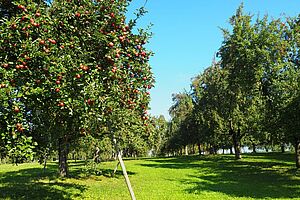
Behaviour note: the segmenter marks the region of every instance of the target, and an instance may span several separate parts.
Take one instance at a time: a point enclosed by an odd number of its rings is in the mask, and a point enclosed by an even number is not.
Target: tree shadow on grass
[[[290,155],[285,155],[289,158],[284,158],[281,163],[279,159],[275,159],[275,155],[271,155],[271,159],[268,161],[268,155],[260,155],[266,159],[260,162],[255,159],[250,159],[235,161],[229,156],[202,157],[196,160],[194,156],[194,161],[178,158],[169,159],[165,161],[159,160],[151,160],[157,163],[145,164],[142,166],[160,168],[185,169],[193,168],[194,169],[198,169],[196,173],[188,174],[186,178],[179,180],[171,180],[174,181],[179,181],[189,188],[185,189],[186,193],[200,194],[204,192],[216,192],[225,194],[234,197],[262,198],[300,198],[300,177],[294,167],[292,162],[286,162],[290,161]]]
[[[85,187],[81,185],[72,183],[68,183],[61,181],[57,178],[57,165],[48,165],[45,174],[42,169],[38,167],[36,168],[20,169],[22,170],[0,173],[0,199],[24,200],[31,199],[35,200],[46,199],[52,199],[59,200],[57,199],[70,200],[75,198],[79,198],[85,189]]]
[[[91,165],[87,165],[88,163],[84,161],[80,161],[82,162],[70,162],[69,165],[70,171],[69,176],[70,178],[81,179],[81,180],[84,179],[92,178],[97,179],[101,177],[102,176],[109,178],[115,178],[120,179],[118,178],[123,178],[123,173],[120,166],[118,164],[118,168],[115,173],[113,168],[103,168],[103,164],[102,166],[101,163],[96,164],[94,163]],[[133,175],[137,174],[135,172],[127,171],[128,176]]]

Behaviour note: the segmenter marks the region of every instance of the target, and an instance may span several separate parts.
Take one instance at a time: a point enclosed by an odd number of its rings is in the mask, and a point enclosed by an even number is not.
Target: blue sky
[[[152,31],[154,35],[150,42],[149,47],[155,54],[151,59],[150,64],[152,65],[154,74],[156,78],[155,88],[151,89],[151,114],[157,116],[162,114],[169,120],[168,109],[172,105],[171,94],[190,89],[191,78],[202,72],[205,68],[211,64],[213,56],[220,46],[223,39],[222,34],[219,27],[225,28],[229,28],[228,20],[232,16],[239,5],[244,1],[244,11],[255,15],[259,14],[261,16],[268,14],[270,18],[278,18],[284,13],[288,16],[295,16],[299,14],[300,0],[249,0],[245,1],[237,0],[148,0],[146,7],[148,12],[139,22],[138,26],[145,27],[149,24],[153,23]],[[146,0],[133,0],[132,4],[129,12],[143,5]]]

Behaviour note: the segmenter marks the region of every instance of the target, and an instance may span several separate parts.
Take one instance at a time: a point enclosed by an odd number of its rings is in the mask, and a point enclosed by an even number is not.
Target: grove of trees
[[[179,153],[189,145],[193,152],[194,146],[198,146],[200,154],[204,147],[213,154],[219,149],[229,149],[233,147],[236,159],[241,159],[241,145],[248,145],[255,153],[258,146],[278,145],[283,151],[286,144],[291,144],[295,147],[296,167],[300,168],[300,140],[299,123],[300,115],[299,108],[300,92],[300,53],[299,49],[300,41],[300,17],[281,19],[270,19],[266,16],[262,18],[255,18],[250,14],[244,14],[242,4],[230,19],[231,30],[222,29],[224,37],[223,42],[217,53],[212,65],[205,69],[204,72],[193,78],[190,92],[175,94],[173,100],[174,104],[170,109],[171,120],[170,125],[169,142],[167,142],[165,151]]]
[[[127,20],[126,15],[130,0],[5,0],[0,2],[0,159],[10,159],[14,164],[37,159],[45,164],[52,154],[57,153],[60,176],[68,175],[68,156],[74,159],[101,158],[109,159],[115,156],[121,150],[124,156],[159,155],[179,155],[207,151],[213,154],[220,149],[234,149],[235,159],[241,159],[241,147],[245,145],[252,148],[254,153],[258,147],[278,146],[283,152],[286,144],[293,144],[295,151],[296,168],[300,168],[300,32],[300,17],[288,17],[284,19],[255,18],[250,14],[245,14],[241,5],[230,19],[231,30],[223,30],[224,39],[211,65],[191,80],[191,90],[173,95],[173,104],[169,110],[171,119],[168,123],[163,116],[153,117],[148,114],[150,95],[149,91],[154,85],[154,78],[149,61],[152,52],[145,47],[151,35],[148,29],[139,29],[136,23],[145,12],[144,8],[139,9],[135,19]],[[97,148],[97,155],[93,154]]]

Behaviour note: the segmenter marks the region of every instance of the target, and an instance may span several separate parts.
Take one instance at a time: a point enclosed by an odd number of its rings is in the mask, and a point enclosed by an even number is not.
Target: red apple
[[[9,66],[9,64],[5,63],[4,65],[3,63],[3,68],[7,69]]]
[[[75,16],[79,18],[81,15],[78,11],[75,15]]]
[[[81,75],[80,74],[76,74],[75,77],[75,78],[80,79],[81,77]]]
[[[114,45],[113,41],[112,43],[111,41],[108,45],[110,46],[108,47],[113,47]]]
[[[19,107],[15,106],[14,108],[14,112],[17,113],[21,112],[20,111]]]
[[[88,99],[87,102],[88,105],[93,105],[94,104],[94,100],[90,99]]]
[[[18,5],[18,8],[24,10],[25,8],[26,7],[22,5]]]

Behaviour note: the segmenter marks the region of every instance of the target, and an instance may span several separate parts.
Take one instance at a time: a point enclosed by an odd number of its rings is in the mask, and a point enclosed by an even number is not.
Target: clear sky
[[[171,97],[173,93],[181,92],[185,89],[189,91],[190,89],[191,78],[202,72],[205,68],[211,64],[213,56],[220,46],[223,39],[222,34],[219,27],[226,28],[230,27],[228,22],[229,18],[233,15],[240,4],[244,1],[244,11],[255,15],[259,14],[261,17],[267,13],[270,17],[277,18],[285,14],[288,16],[297,16],[300,12],[300,0],[201,0],[148,0],[146,6],[148,12],[140,21],[138,26],[144,27],[148,24],[153,23],[152,31],[154,35],[150,42],[149,47],[155,54],[151,59],[150,64],[152,65],[154,74],[156,78],[155,88],[151,89],[151,114],[157,116],[162,114],[169,120],[168,110],[172,103]],[[130,11],[143,5],[146,0],[133,0]]]

